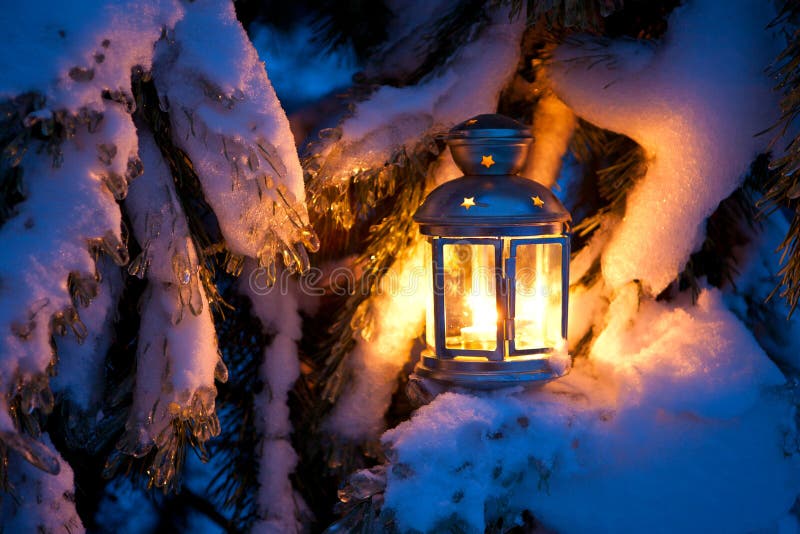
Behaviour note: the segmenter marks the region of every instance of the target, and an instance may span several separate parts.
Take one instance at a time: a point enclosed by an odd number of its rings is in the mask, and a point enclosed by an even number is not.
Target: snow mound
[[[623,293],[611,304],[612,321],[598,339],[588,361],[579,362],[570,375],[540,389],[482,394],[446,393],[418,411],[412,419],[383,435],[391,459],[384,506],[392,511],[400,530],[436,531],[456,516],[468,532],[482,532],[486,524],[501,517],[512,522],[528,509],[544,527],[562,532],[610,531],[619,532],[742,532],[775,528],[784,520],[800,489],[800,457],[784,450],[784,440],[794,432],[794,406],[781,386],[784,378],[723,304],[719,291],[705,290],[696,309],[645,301],[640,307],[635,296]]]

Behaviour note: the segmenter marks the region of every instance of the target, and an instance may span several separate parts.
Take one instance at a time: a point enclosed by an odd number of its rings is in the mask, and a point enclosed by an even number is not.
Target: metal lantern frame
[[[427,236],[431,253],[430,261],[433,293],[433,344],[424,352],[416,369],[418,375],[458,385],[486,388],[522,382],[548,380],[560,376],[564,369],[552,367],[548,356],[560,348],[552,346],[518,348],[517,343],[517,261],[519,247],[527,245],[559,245],[561,249],[560,281],[561,297],[561,340],[567,338],[570,246],[569,227],[571,216],[547,187],[516,174],[524,163],[531,137],[529,130],[522,124],[498,115],[481,115],[457,125],[447,137],[453,158],[466,175],[434,189],[414,216],[422,234]],[[449,245],[490,245],[493,252],[493,275],[497,317],[495,350],[448,347],[445,283],[445,248]]]
[[[448,359],[453,359],[459,356],[482,356],[491,361],[503,361],[506,357],[533,355],[550,352],[553,348],[543,347],[531,349],[517,349],[515,345],[516,285],[516,250],[520,245],[559,244],[562,250],[562,265],[568,263],[570,254],[569,239],[564,236],[554,237],[550,236],[540,237],[527,236],[523,238],[503,237],[464,238],[439,236],[431,239],[432,251],[432,268],[434,293],[433,297],[434,313],[435,350],[436,354]],[[498,315],[496,348],[492,350],[458,349],[447,348],[445,340],[445,307],[444,280],[445,273],[443,249],[445,245],[462,245],[491,245],[494,250],[494,274],[496,302]],[[568,279],[562,279],[561,336],[566,339],[568,324]],[[508,258],[503,258],[503,250],[507,242],[511,253]]]

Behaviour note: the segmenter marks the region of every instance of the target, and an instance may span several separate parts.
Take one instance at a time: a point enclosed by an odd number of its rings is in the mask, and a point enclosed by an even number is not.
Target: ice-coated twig
[[[232,4],[222,0],[208,0],[188,6],[184,18],[175,26],[174,41],[163,41],[158,45],[154,78],[160,94],[168,102],[173,111],[170,116],[176,142],[190,157],[206,197],[217,218],[228,249],[236,255],[256,258],[273,273],[278,256],[290,270],[305,272],[309,267],[306,251],[315,252],[320,246],[308,222],[302,172],[288,122],[256,52],[236,18]],[[211,33],[218,35],[217,46],[209,48],[205,37]]]
[[[137,349],[137,367],[133,409],[118,449],[139,458],[154,446],[158,449],[149,473],[152,483],[159,487],[173,487],[181,465],[183,440],[187,439],[202,450],[205,441],[220,432],[214,405],[216,393],[214,379],[226,380],[227,371],[217,349],[216,335],[206,294],[199,277],[198,255],[169,170],[150,133],[140,128],[139,133],[140,154],[146,171],[131,187],[125,205],[133,226],[133,233],[143,249],[140,255],[132,264],[134,275],[147,278],[149,286],[142,298],[142,316]]]

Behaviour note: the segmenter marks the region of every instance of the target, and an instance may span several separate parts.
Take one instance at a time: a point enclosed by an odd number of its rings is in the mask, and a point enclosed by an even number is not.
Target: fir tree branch
[[[384,2],[372,0],[348,0],[344,2],[335,0],[324,0],[315,6],[313,23],[317,40],[331,50],[344,46],[351,45],[359,60],[365,60],[371,52],[386,39],[389,22],[391,18],[391,12]]]
[[[254,427],[255,413],[254,396],[264,387],[258,375],[264,349],[270,338],[263,332],[261,324],[251,313],[251,304],[249,299],[235,292],[231,283],[227,280],[224,293],[226,301],[232,304],[232,311],[224,315],[220,313],[215,314],[215,324],[224,360],[230,371],[230,381],[219,385],[217,400],[222,432],[210,445],[210,453],[214,458],[214,463],[218,468],[209,485],[209,492],[218,508],[230,514],[230,523],[240,532],[249,530],[255,518],[255,503],[258,490],[258,472],[252,467],[258,464],[256,451],[260,438]]]
[[[797,171],[800,167],[800,133],[789,142],[784,153],[776,149],[776,155],[770,164],[771,172],[763,183],[765,193],[758,205],[769,210],[784,208],[793,213],[787,234],[780,246],[782,267],[779,272],[781,280],[774,293],[779,293],[789,304],[791,316],[800,301],[800,175]],[[787,2],[778,18],[773,22],[774,26],[792,26],[796,28],[791,35],[787,47],[780,53],[771,69],[771,73],[778,81],[776,88],[784,94],[781,100],[782,115],[778,123],[772,129],[777,133],[773,142],[777,142],[789,131],[797,126],[796,120],[800,112],[800,40],[800,28],[797,28],[797,22],[800,17],[800,5],[796,2]]]
[[[224,242],[214,213],[206,201],[198,177],[188,156],[173,143],[169,114],[160,109],[158,95],[154,84],[147,74],[140,73],[132,79],[133,92],[137,103],[137,114],[150,128],[165,160],[170,168],[181,205],[184,211],[199,260],[200,271],[198,275],[212,309],[220,310],[227,305],[219,295],[214,280],[218,259],[217,253],[224,253],[223,265],[228,272],[235,271],[241,266],[242,259],[231,255],[225,248]]]
[[[412,244],[417,234],[416,227],[412,220],[413,214],[424,199],[428,168],[435,160],[443,147],[440,141],[425,137],[408,154],[403,146],[396,152],[389,163],[382,167],[358,172],[343,186],[329,186],[330,181],[324,173],[310,171],[309,189],[311,193],[310,206],[314,223],[331,215],[340,227],[351,228],[357,220],[364,220],[377,213],[384,213],[369,229],[363,249],[354,263],[355,270],[361,273],[351,294],[347,297],[329,329],[330,338],[320,352],[324,358],[313,379],[316,386],[321,388],[321,398],[334,403],[347,376],[344,356],[352,349],[356,332],[370,329],[369,298],[396,257]],[[317,229],[324,243],[327,227]],[[306,160],[305,167],[309,170],[312,160]]]

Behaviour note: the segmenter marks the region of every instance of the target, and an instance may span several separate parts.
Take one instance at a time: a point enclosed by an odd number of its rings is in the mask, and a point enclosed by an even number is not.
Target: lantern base
[[[415,373],[421,377],[426,378],[453,385],[477,389],[492,389],[534,382],[544,382],[558,378],[566,373],[557,373],[551,366],[548,358],[522,358],[500,361],[491,361],[480,358],[465,358],[443,359],[423,355],[415,368]]]

